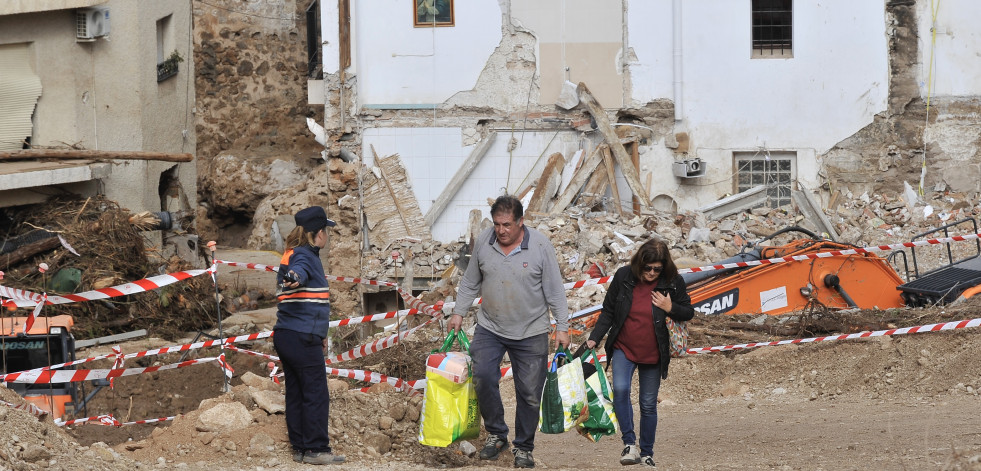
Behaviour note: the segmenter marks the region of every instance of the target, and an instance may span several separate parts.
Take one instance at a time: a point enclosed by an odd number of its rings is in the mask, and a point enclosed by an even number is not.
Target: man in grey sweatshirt
[[[524,225],[522,204],[515,196],[505,195],[498,198],[490,209],[494,227],[483,231],[477,238],[468,267],[460,282],[457,301],[447,325],[450,331],[461,329],[463,317],[478,294],[484,297],[477,313],[477,323],[471,344],[474,384],[483,421],[489,435],[480,455],[481,460],[495,459],[501,449],[508,445],[508,427],[504,419],[504,410],[499,389],[501,360],[506,352],[511,363],[516,395],[514,467],[534,468],[532,453],[539,415],[540,401],[546,375],[550,310],[556,324],[556,345],[569,346],[568,323],[568,306],[554,247],[543,234]]]

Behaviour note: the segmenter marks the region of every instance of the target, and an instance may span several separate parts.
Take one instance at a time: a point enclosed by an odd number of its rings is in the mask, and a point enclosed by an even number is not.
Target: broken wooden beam
[[[172,162],[193,162],[193,155],[189,153],[175,153],[132,151],[53,149],[30,149],[7,152],[0,152],[0,160],[60,159],[121,160],[154,160]]]
[[[451,198],[458,192],[460,188],[489,149],[496,136],[496,132],[490,132],[488,136],[477,145],[465,161],[457,171],[426,213],[424,219],[427,226],[431,227],[446,208]]]
[[[610,154],[609,147],[604,147],[603,152],[602,150],[604,163],[607,173],[607,177],[613,199],[613,208],[615,213],[619,215],[623,215],[622,204],[618,188],[615,177],[615,170],[613,160]]]
[[[561,185],[561,172],[565,165],[565,160],[563,156],[559,151],[550,156],[539,178],[532,196],[526,209],[531,212],[546,212],[550,209],[549,204]]]
[[[15,265],[29,258],[44,252],[52,250],[60,246],[61,242],[57,236],[51,236],[32,243],[26,244],[8,253],[3,255],[1,261],[6,271]]]
[[[614,157],[621,168],[621,172],[625,178],[628,185],[644,206],[650,206],[650,199],[639,179],[638,171],[633,165],[630,157],[627,153],[618,136],[613,128],[605,111],[600,104],[593,96],[584,83],[580,82],[577,89],[580,100],[587,108],[597,125],[599,131],[603,134],[606,141],[612,151]]]
[[[555,215],[561,213],[573,201],[596,167],[600,164],[601,158],[599,151],[602,146],[597,146],[582,162],[581,166],[575,171],[569,183],[566,188],[553,205],[550,214]]]

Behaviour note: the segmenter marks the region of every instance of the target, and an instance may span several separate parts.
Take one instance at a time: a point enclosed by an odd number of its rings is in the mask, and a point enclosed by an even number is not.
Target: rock
[[[250,389],[247,385],[241,384],[243,385],[238,385],[232,388],[231,393],[232,397],[235,401],[240,403],[247,408],[251,408],[253,404],[252,393],[251,395]]]
[[[270,436],[264,433],[258,433],[250,439],[248,452],[248,456],[262,458],[270,456],[275,449],[275,442]]]
[[[250,371],[243,374],[240,378],[243,383],[254,389],[278,391],[280,390],[280,386],[267,377],[260,376],[255,374]]]
[[[472,458],[476,454],[477,450],[475,446],[468,441],[464,440],[459,443],[459,449],[461,453],[465,456]]]
[[[377,383],[368,388],[368,393],[373,394],[378,394],[388,392],[392,392],[397,391],[395,387],[388,383]]]
[[[328,388],[329,392],[332,396],[351,389],[351,386],[345,381],[339,379],[330,378],[328,381]]]
[[[406,415],[407,407],[405,403],[393,403],[389,408],[389,416],[395,420],[400,421],[404,419]]]
[[[406,413],[405,419],[411,422],[415,422],[419,420],[421,407],[413,406],[409,406]]]
[[[203,445],[207,445],[211,443],[217,435],[216,433],[212,432],[202,432],[197,435],[199,440]]]
[[[30,444],[25,447],[25,449],[20,453],[19,458],[25,461],[32,463],[49,459],[53,456],[50,451],[42,446],[35,444]]]
[[[202,412],[198,419],[197,430],[204,432],[218,432],[220,433],[242,429],[252,424],[253,420],[247,408],[239,402],[224,402]]]
[[[391,429],[395,421],[392,417],[386,416],[379,417],[378,426],[380,430],[387,430]]]
[[[382,454],[386,453],[391,450],[391,439],[386,435],[378,433],[373,433],[365,438],[364,442],[370,449]]]
[[[270,414],[285,413],[285,396],[277,391],[261,390],[250,390],[252,394],[252,399],[254,400],[258,407]]]

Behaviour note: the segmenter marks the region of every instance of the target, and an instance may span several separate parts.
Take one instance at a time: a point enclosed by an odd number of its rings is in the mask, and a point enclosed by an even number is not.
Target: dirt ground
[[[981,384],[981,336],[975,327],[951,331],[768,347],[689,356],[673,360],[669,378],[662,384],[655,458],[661,470],[768,469],[791,470],[894,469],[981,470],[981,415],[977,414]],[[175,421],[157,425],[113,427],[86,424],[70,427],[67,433],[46,421],[38,422],[21,411],[8,410],[4,421],[12,426],[0,430],[0,468],[8,469],[303,469],[290,460],[283,416],[251,408],[252,424],[237,431],[202,433],[197,418],[216,403],[248,403],[240,378],[248,371],[266,377],[265,360],[231,352],[228,357],[236,371],[231,394],[220,394],[221,373],[211,364],[116,379],[116,389],[101,391],[89,406],[92,412],[113,414],[120,422],[184,413]],[[444,449],[418,445],[415,415],[421,399],[385,387],[371,393],[350,391],[347,383],[332,382],[331,434],[335,452],[348,456],[348,463],[335,469],[508,468],[512,459],[508,452],[492,463],[463,456],[457,444]],[[793,337],[772,336],[768,331],[864,326],[874,330],[981,317],[981,299],[949,307],[835,313],[824,319],[750,316],[697,318],[691,324],[693,347],[742,343],[752,334],[761,342]],[[593,443],[574,432],[557,435],[538,434],[534,456],[540,469],[607,469],[619,466],[620,438],[614,435]],[[384,357],[368,356],[359,364],[381,372],[398,367],[411,380],[418,373],[403,368],[415,358],[419,363],[437,343],[438,331],[423,331]],[[127,361],[129,367],[175,362],[179,355]],[[513,382],[501,382],[510,424],[513,420]],[[269,342],[257,342],[250,349],[269,352]],[[23,458],[40,449],[49,450],[30,462]],[[483,436],[470,442],[479,449]],[[29,443],[36,434],[40,444]]]

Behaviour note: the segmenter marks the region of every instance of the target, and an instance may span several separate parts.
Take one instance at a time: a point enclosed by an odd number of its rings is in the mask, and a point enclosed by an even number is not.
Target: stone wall
[[[927,103],[922,99],[916,77],[919,65],[917,19],[913,2],[887,2],[887,21],[891,26],[889,30],[890,75],[888,111],[877,116],[875,121],[840,143],[821,157],[830,187],[846,187],[856,194],[902,191],[904,181],[916,188],[919,184],[921,172],[925,164],[924,192],[938,187],[965,193],[981,191],[981,150],[981,133],[978,129],[978,101],[975,97],[935,99],[931,100],[928,119]]]
[[[248,220],[265,191],[261,188],[254,189],[258,196],[243,209],[239,198],[228,198],[223,193],[223,176],[215,174],[214,159],[224,153],[245,161],[260,159],[266,164],[275,159],[290,161],[301,167],[308,169],[322,162],[319,155],[322,148],[307,128],[306,117],[322,121],[323,107],[307,105],[307,63],[305,2],[286,0],[265,2],[249,1],[215,0],[209,4],[194,2],[194,28],[196,80],[196,122],[200,200],[207,205],[207,216],[215,219],[218,231],[233,220]],[[224,201],[235,201],[235,207],[226,207]]]

